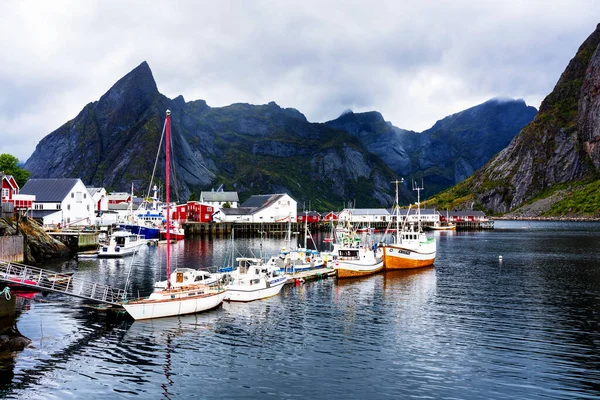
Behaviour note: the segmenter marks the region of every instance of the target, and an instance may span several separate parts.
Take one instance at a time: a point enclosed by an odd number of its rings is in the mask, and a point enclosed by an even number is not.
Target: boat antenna
[[[419,187],[413,179],[413,190],[417,191],[417,215],[418,223],[417,225],[419,234],[421,232],[422,232],[421,224],[420,205],[420,191],[423,190],[423,182],[422,180],[422,185]]]
[[[170,142],[170,110],[167,110],[166,113],[165,127],[166,135],[165,145],[166,161],[166,230],[167,252],[166,266],[167,282],[167,289],[170,289],[171,285],[170,280],[171,271],[170,270],[170,252],[171,248],[170,241],[170,232],[171,228],[170,221],[171,217],[170,212]]]

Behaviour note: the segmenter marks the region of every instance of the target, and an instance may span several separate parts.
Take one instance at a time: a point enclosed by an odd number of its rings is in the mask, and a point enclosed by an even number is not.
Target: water
[[[10,398],[61,399],[167,398],[242,399],[362,399],[417,398],[421,399],[600,398],[600,223],[498,222],[494,232],[438,232],[438,255],[435,268],[383,274],[352,281],[322,280],[284,289],[278,297],[246,304],[227,304],[210,313],[142,322],[114,321],[89,309],[79,300],[50,295],[24,302],[16,325],[33,344],[15,357],[0,361],[4,367],[0,380],[3,396]],[[177,244],[174,251],[175,265],[218,265],[226,258],[229,240],[194,239]],[[132,268],[131,280],[135,290],[146,295],[155,279],[164,278],[163,266],[155,261],[164,251],[164,247],[145,247]],[[99,282],[123,286],[130,260],[81,260],[78,273]],[[259,251],[259,239],[239,239],[235,244],[241,254]],[[262,247],[265,254],[277,252],[282,240],[266,239]]]

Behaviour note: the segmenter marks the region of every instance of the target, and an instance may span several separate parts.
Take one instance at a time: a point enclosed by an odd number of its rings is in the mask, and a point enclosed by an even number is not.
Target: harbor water
[[[356,280],[340,281],[331,278],[285,287],[278,296],[250,303],[226,303],[218,309],[201,314],[137,322],[96,311],[81,300],[48,294],[18,301],[17,329],[33,343],[22,352],[0,359],[0,397],[34,399],[196,398],[207,399],[378,399],[401,398],[436,399],[600,399],[600,223],[497,221],[494,231],[428,233],[438,238],[438,252],[434,268],[384,273]],[[79,277],[122,288],[128,279],[135,294],[147,295],[155,281],[164,278],[164,246],[147,246],[133,259],[86,259],[55,267],[76,270]],[[230,240],[197,237],[175,244],[173,251],[173,267],[222,266],[232,249]],[[279,238],[235,239],[236,255],[275,254],[286,244]]]

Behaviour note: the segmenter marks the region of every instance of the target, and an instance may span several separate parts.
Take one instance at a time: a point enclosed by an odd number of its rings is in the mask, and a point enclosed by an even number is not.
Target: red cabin
[[[205,223],[212,222],[212,217],[215,210],[213,206],[208,205],[195,201],[189,201],[186,206],[187,206],[187,220],[193,222],[201,222]]]
[[[297,215],[297,222],[302,222],[315,223],[320,222],[321,218],[321,216],[318,212],[314,211],[311,211],[307,213],[305,212],[298,212]]]
[[[324,217],[323,215],[322,220],[324,221],[337,221],[338,219],[338,213],[332,212],[327,213]]]
[[[19,187],[12,175],[7,175],[3,173],[0,173],[1,179],[1,203],[12,203],[15,210],[20,209],[33,209],[33,201],[35,200],[35,196],[29,195],[19,195]]]

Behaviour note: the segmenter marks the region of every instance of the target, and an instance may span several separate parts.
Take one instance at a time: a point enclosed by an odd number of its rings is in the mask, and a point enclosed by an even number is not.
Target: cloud
[[[429,128],[439,119],[495,97],[521,98],[535,107],[547,96],[578,47],[600,22],[600,12],[594,1],[553,2],[531,1],[482,2],[470,1],[409,2],[405,1],[318,1],[286,2],[267,0],[256,2],[228,1],[180,1],[172,3],[117,1],[59,1],[19,1],[4,9],[0,21],[0,39],[5,56],[0,66],[0,121],[3,130],[0,153],[9,152],[24,161],[43,137],[77,115],[86,104],[97,100],[119,79],[145,59],[149,63],[160,91],[172,99],[181,94],[188,100],[205,99],[210,106],[223,106],[238,102],[264,104],[275,100],[280,106],[298,108],[310,121],[321,122],[338,117],[346,108],[358,112],[376,110],[398,127],[419,131]]]

